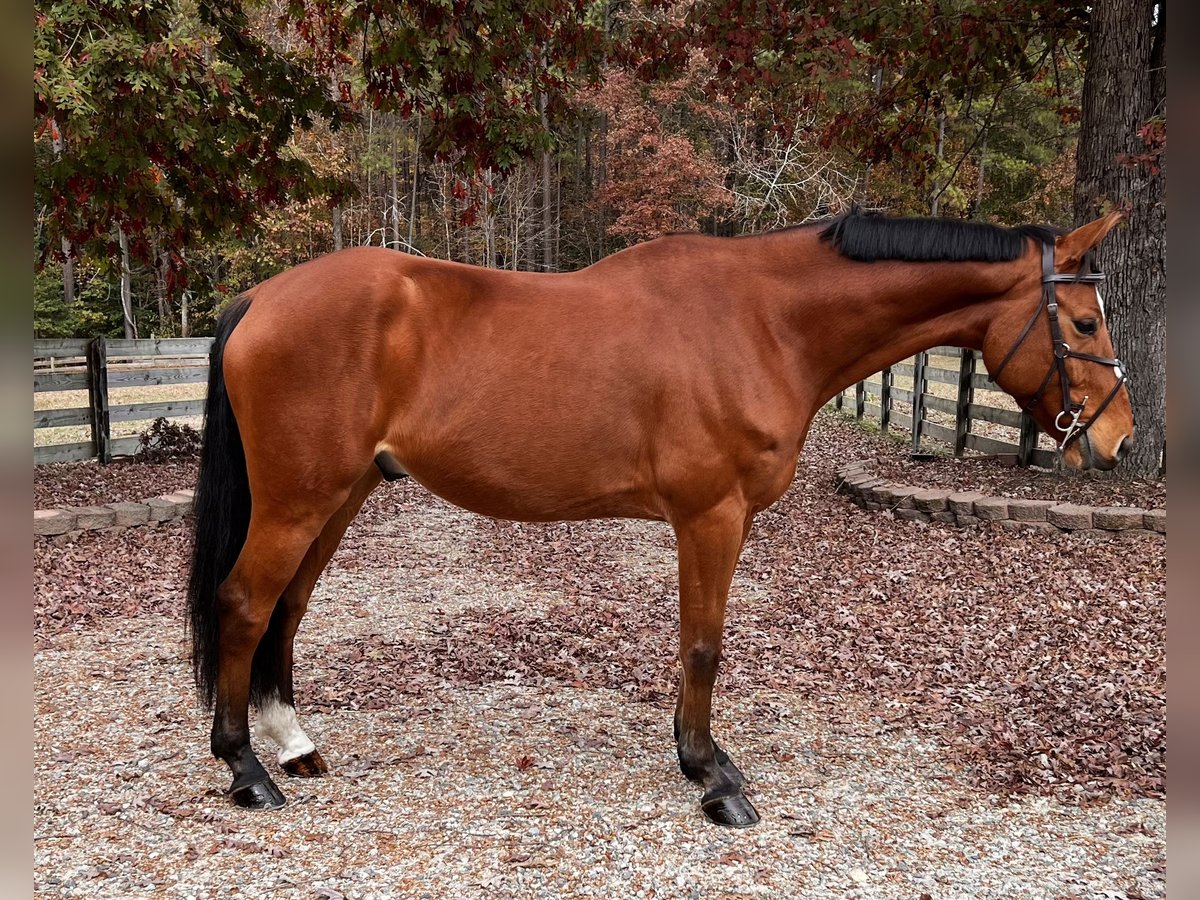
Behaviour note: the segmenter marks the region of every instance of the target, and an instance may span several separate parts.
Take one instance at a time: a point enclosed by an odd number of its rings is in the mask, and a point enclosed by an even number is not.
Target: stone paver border
[[[1024,529],[1051,533],[1061,531],[1090,531],[1099,532],[1138,531],[1166,534],[1166,509],[1146,510],[1134,507],[1093,507],[1054,501],[989,497],[977,492],[960,492],[898,484],[871,474],[868,461],[856,461],[840,466],[836,473],[837,491],[848,496],[868,511],[890,511],[897,519],[968,526],[990,521],[1008,529]],[[94,530],[119,529],[184,517],[192,513],[194,490],[186,489],[141,501],[112,503],[103,505],[39,510],[33,512],[34,536],[59,536]]]
[[[186,489],[152,498],[141,502],[121,502],[90,506],[35,510],[33,514],[34,536],[70,536],[81,532],[125,528],[184,517],[192,512],[194,490]]]
[[[871,473],[869,461],[845,463],[836,472],[837,491],[848,496],[859,505],[870,511],[890,512],[899,520],[943,523],[963,527],[989,522],[1008,529],[1046,532],[1075,531],[1110,534],[1121,531],[1139,531],[1166,535],[1166,509],[1149,510],[1133,507],[1094,507],[1048,500],[1015,499],[987,496],[981,493],[922,488],[892,482]]]

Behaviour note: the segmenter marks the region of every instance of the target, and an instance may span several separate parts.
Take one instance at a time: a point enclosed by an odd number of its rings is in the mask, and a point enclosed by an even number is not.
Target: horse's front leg
[[[730,502],[705,513],[674,522],[679,552],[681,632],[680,652],[683,674],[675,721],[676,740],[681,769],[684,775],[704,788],[700,806],[707,817],[716,824],[745,828],[760,821],[758,814],[742,792],[743,775],[714,741],[711,732],[711,701],[721,653],[725,609],[731,581],[750,522],[750,513],[743,504]]]

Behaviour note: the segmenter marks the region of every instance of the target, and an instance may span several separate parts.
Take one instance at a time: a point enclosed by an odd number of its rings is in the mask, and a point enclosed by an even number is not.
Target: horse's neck
[[[821,403],[842,389],[920,351],[944,344],[981,350],[988,325],[999,307],[999,298],[1009,292],[1021,274],[1021,261],[1012,263],[898,262],[857,263],[819,247],[820,256],[814,263],[799,262],[791,275],[792,286],[783,299],[788,321],[804,357],[804,367],[814,386],[819,386]]]

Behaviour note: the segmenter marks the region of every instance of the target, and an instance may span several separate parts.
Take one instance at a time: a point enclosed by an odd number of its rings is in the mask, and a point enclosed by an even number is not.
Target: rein
[[[1040,303],[1001,363],[987,379],[994,383],[1029,334],[1044,308],[1048,313],[1054,359],[1032,400],[1023,406],[1025,413],[1031,413],[1041,401],[1053,376],[1057,371],[1062,393],[1062,410],[1055,419],[1055,428],[1063,435],[1057,449],[1060,453],[1076,440],[1084,436],[1090,427],[1104,411],[1128,380],[1120,359],[1102,357],[1072,350],[1063,337],[1058,311],[1056,283],[1079,283],[1100,284],[1106,279],[1104,273],[1089,273],[1061,274],[1055,272],[1053,244],[1043,243],[1042,248],[1042,294]],[[1117,378],[1113,388],[1086,421],[1081,424],[1080,420],[1089,398],[1086,394],[1081,402],[1075,402],[1071,396],[1071,383],[1066,364],[1067,358],[1074,358],[1112,367]]]

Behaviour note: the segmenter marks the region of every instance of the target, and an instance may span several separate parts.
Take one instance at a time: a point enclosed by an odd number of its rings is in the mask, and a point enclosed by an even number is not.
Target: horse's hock
[[[898,520],[936,522],[962,527],[990,522],[1007,529],[1048,532],[1075,531],[1104,534],[1126,531],[1138,531],[1166,534],[1166,509],[1147,510],[1135,507],[1095,507],[1050,500],[990,497],[981,493],[925,488],[895,483],[872,474],[870,461],[855,461],[839,467],[836,473],[836,490],[868,511],[889,512]]]

